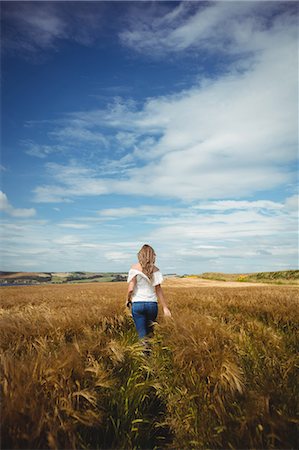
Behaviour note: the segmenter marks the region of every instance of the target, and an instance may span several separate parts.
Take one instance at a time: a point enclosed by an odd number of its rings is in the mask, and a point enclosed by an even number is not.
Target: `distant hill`
[[[0,274],[0,285],[4,285],[11,284],[15,285],[26,284],[30,285],[35,284],[42,284],[46,283],[55,284],[78,282],[103,282],[126,281],[127,278],[127,274],[121,273],[104,273],[82,272],[5,272],[3,270]]]
[[[84,272],[80,271],[74,272],[16,272],[0,271],[0,285],[23,285],[52,284],[75,283],[98,282],[118,282],[127,280],[127,273],[101,272]],[[286,271],[260,272],[252,273],[243,273],[231,274],[219,272],[205,272],[201,274],[186,274],[179,277],[190,277],[224,281],[255,282],[264,282],[278,284],[299,284],[299,270],[288,270]],[[164,278],[178,277],[178,274],[166,274]]]
[[[245,273],[229,274],[218,272],[205,272],[199,275],[191,275],[193,276],[202,278],[207,279],[211,279],[225,281],[253,282],[263,282],[279,284],[299,284],[299,270],[287,270],[285,271],[257,272],[255,273]]]
[[[0,283],[13,283],[15,282],[21,284],[28,283],[28,284],[32,283],[36,283],[47,282],[51,281],[52,277],[51,273],[28,272],[0,272]]]

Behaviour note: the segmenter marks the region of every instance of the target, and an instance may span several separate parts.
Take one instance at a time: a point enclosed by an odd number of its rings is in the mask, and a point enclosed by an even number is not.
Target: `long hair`
[[[142,267],[142,271],[151,281],[153,275],[155,259],[156,255],[153,248],[150,245],[144,244],[138,253],[138,260]]]

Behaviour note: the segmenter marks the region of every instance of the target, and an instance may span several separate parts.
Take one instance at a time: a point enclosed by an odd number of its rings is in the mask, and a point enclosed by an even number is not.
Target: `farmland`
[[[152,356],[145,356],[139,343],[130,314],[123,308],[127,285],[123,282],[1,287],[1,343],[2,448],[52,449],[187,448],[299,448],[297,429],[299,419],[296,410],[298,393],[298,335],[299,315],[297,286],[237,283],[183,278],[165,280],[164,291],[174,318],[166,320],[159,314],[152,346]]]
[[[50,284],[76,283],[95,282],[120,281],[125,281],[127,277],[127,274],[113,273],[76,272],[0,272],[0,285],[27,285]]]
[[[200,275],[194,275],[194,277],[199,277],[205,279],[227,281],[250,282],[258,282],[274,284],[288,284],[299,285],[299,270],[288,270],[284,271],[262,272],[239,274],[231,274],[212,272],[207,272]]]

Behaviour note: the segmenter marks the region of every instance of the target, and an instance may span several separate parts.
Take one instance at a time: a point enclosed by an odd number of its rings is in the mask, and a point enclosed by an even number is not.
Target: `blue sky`
[[[298,141],[298,5],[294,2],[38,2],[20,2],[1,2],[2,38],[1,92],[2,98],[1,210],[2,270],[45,271],[127,271],[143,242],[152,244],[158,256],[157,262],[163,273],[200,273],[204,271],[245,272],[298,268],[298,197],[296,169]]]

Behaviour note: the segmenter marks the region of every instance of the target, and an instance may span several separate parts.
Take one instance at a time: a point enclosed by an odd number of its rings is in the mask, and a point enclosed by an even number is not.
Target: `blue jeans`
[[[139,338],[143,338],[144,336],[152,334],[153,330],[153,322],[156,320],[158,312],[158,306],[157,302],[149,301],[142,301],[138,302],[132,302],[132,314],[133,318]]]

